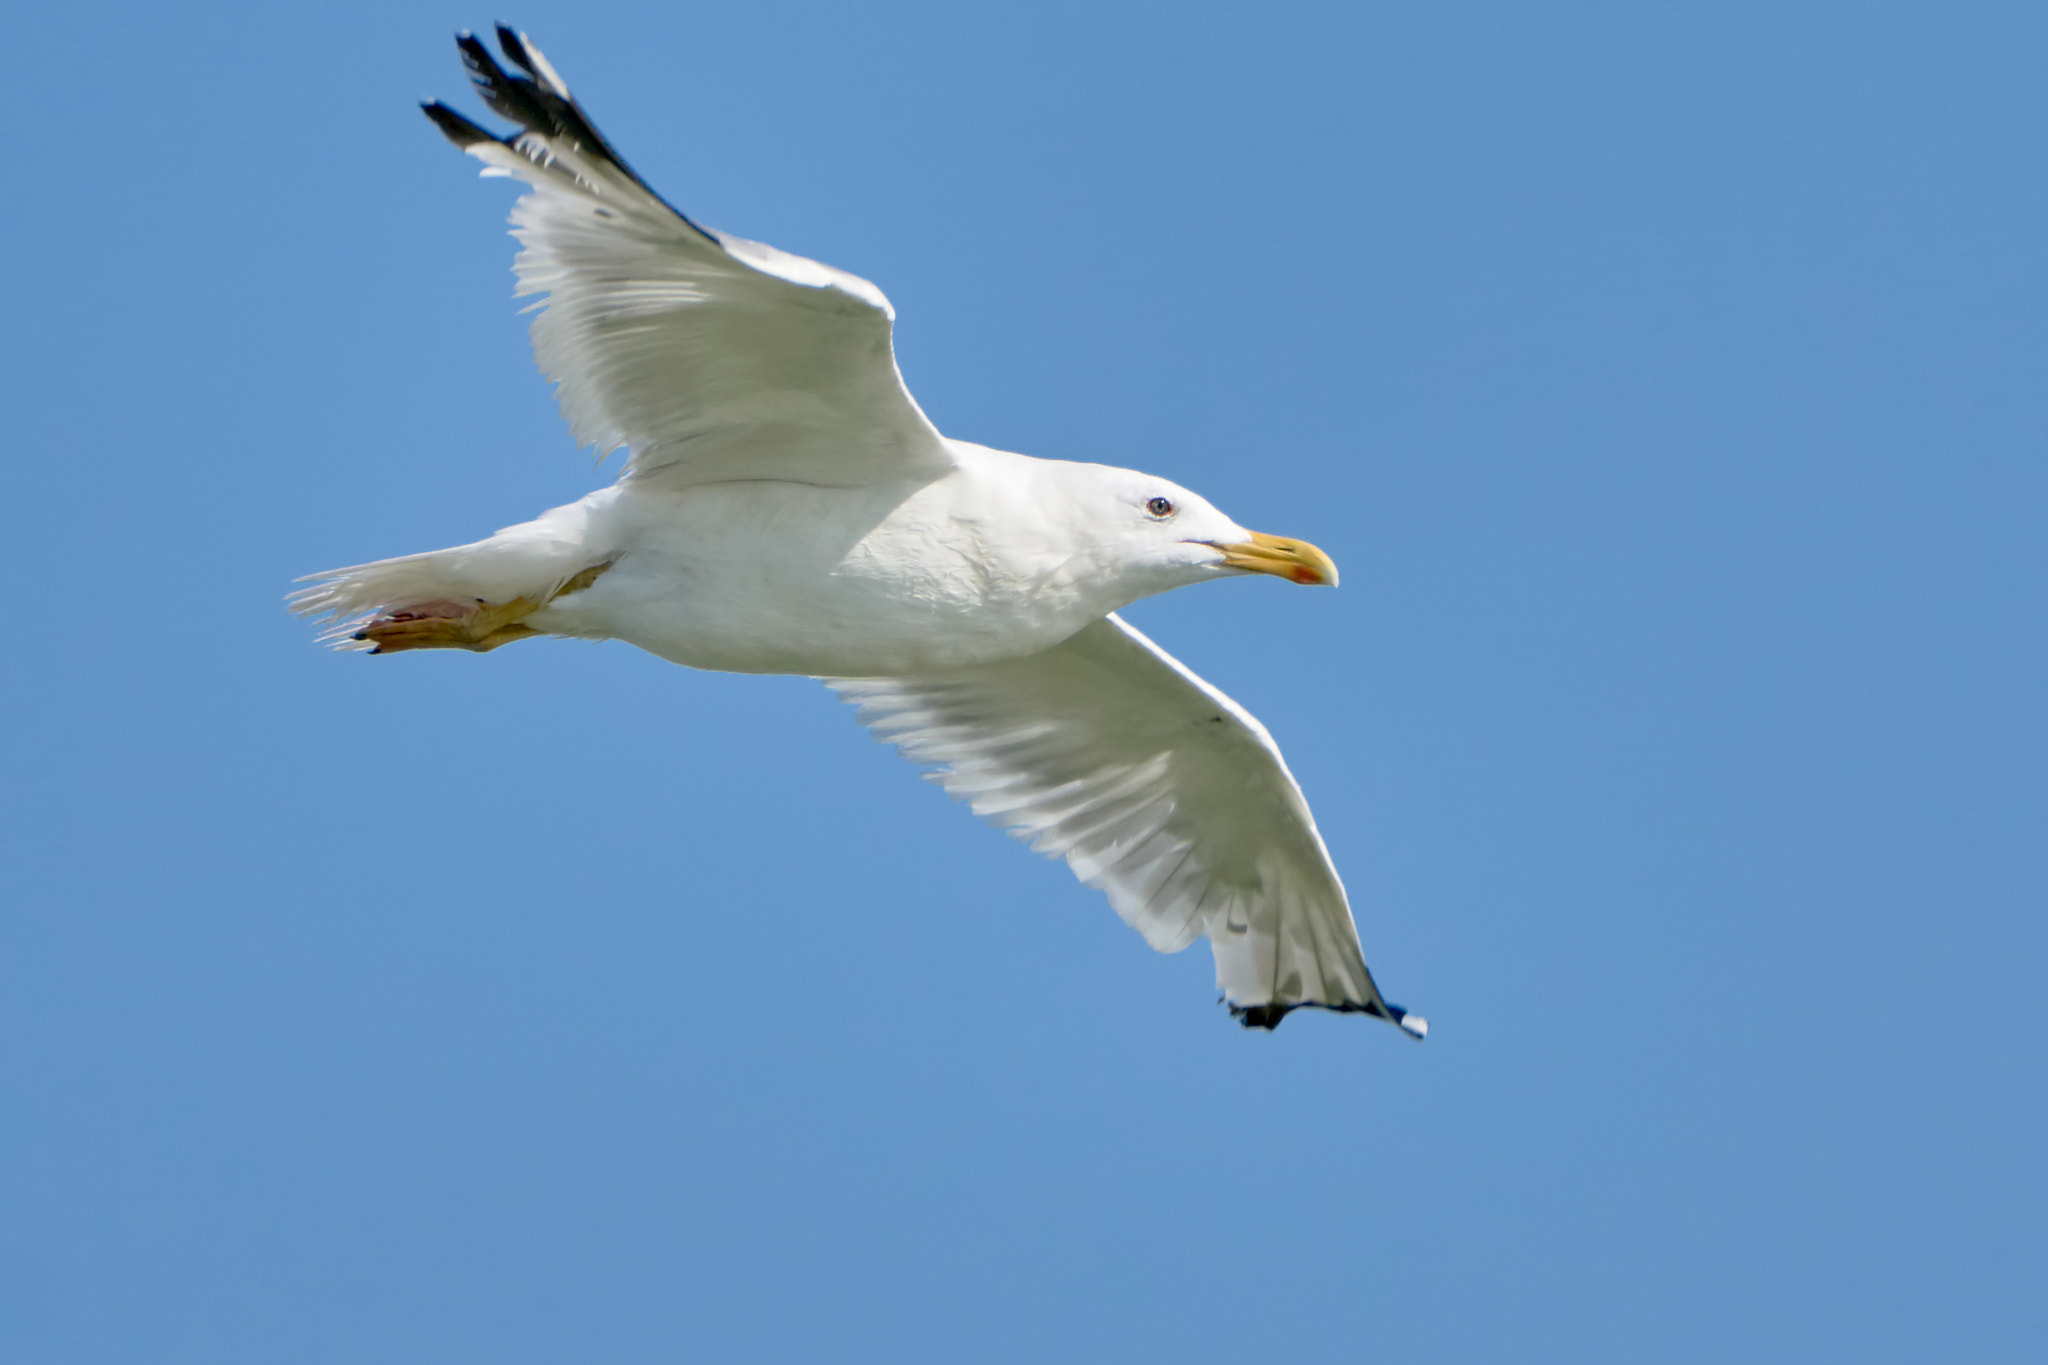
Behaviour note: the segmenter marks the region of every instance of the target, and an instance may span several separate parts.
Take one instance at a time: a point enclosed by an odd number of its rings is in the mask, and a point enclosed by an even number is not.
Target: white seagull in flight
[[[905,389],[893,358],[891,305],[874,285],[831,267],[701,226],[656,195],[597,132],[539,49],[500,25],[504,68],[467,32],[457,44],[483,101],[519,128],[501,138],[436,101],[423,109],[453,144],[528,188],[513,210],[518,295],[545,295],[530,335],[577,441],[630,454],[617,484],[475,543],[312,575],[292,606],[333,620],[327,639],[380,655],[425,647],[487,651],[535,635],[621,640],[695,669],[818,676],[859,709],[859,718],[978,813],[1066,863],[1158,951],[1210,939],[1223,998],[1246,1027],[1272,1028],[1298,1006],[1376,1015],[1421,1038],[1426,1022],[1384,1001],[1365,963],[1345,893],[1303,797],[1268,732],[1253,716],[1114,615],[1118,607],[1172,588],[1248,572],[1335,585],[1336,566],[1314,545],[1246,530],[1195,493],[1148,473],[1013,454],[941,436]]]

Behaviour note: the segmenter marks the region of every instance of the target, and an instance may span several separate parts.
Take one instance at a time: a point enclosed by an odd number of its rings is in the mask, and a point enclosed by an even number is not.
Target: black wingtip
[[[1338,1013],[1361,1013],[1392,1023],[1409,1036],[1419,1040],[1426,1036],[1428,1026],[1427,1021],[1398,1007],[1374,1001],[1363,1003],[1346,1002],[1335,1004],[1308,1001],[1298,1005],[1273,1003],[1245,1006],[1230,1005],[1230,1012],[1244,1028],[1271,1031],[1277,1028],[1287,1015],[1297,1009],[1307,1007]]]
[[[536,65],[531,58],[521,35],[501,21],[494,26],[499,46],[505,57],[529,76],[539,80],[540,74]]]
[[[508,74],[492,56],[484,43],[473,34],[465,32],[457,37],[457,46],[474,85],[485,102],[493,111],[529,129],[542,132],[561,131],[559,120],[553,117],[547,101],[538,97],[538,85],[533,81]]]
[[[508,61],[522,74],[507,73],[473,31],[459,30],[455,40],[464,65],[481,98],[492,111],[516,123],[523,132],[566,140],[588,155],[601,158],[659,202],[666,203],[621,157],[591,122],[543,57],[508,25],[497,24],[494,31]],[[499,138],[435,100],[423,104],[424,111],[456,146],[467,148],[487,139],[518,148],[520,134]],[[712,245],[722,247],[719,238],[668,204],[669,210]]]
[[[632,174],[573,102],[554,91],[554,82],[542,78],[538,66],[523,41],[508,26],[498,25],[496,33],[509,61],[526,75],[509,74],[477,36],[464,30],[455,40],[462,60],[480,96],[494,112],[542,136],[566,136]]]
[[[1273,1004],[1263,1004],[1244,1007],[1232,1007],[1232,1013],[1245,1029],[1275,1030],[1288,1014],[1298,1006]]]
[[[431,100],[420,103],[422,110],[452,144],[464,149],[482,142],[499,140],[485,129],[439,101]]]

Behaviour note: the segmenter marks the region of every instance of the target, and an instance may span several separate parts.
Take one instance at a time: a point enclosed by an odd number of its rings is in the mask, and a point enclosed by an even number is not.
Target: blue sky
[[[42,6],[12,15],[5,370],[10,451],[0,537],[17,603],[3,661],[6,908],[0,920],[0,1356],[14,1362],[1392,1360],[1419,1362],[2028,1359],[2041,1341],[2048,730],[2044,12],[2030,5],[1780,4],[1693,5],[680,5]],[[1033,453],[1149,468],[1204,492],[1245,523],[1321,543],[1345,569],[1338,593],[1236,581],[1141,604],[1132,619],[1267,721],[1315,804],[1383,987],[1435,1025],[1426,1045],[1360,1019],[1297,1015],[1273,1036],[1243,1034],[1215,1003],[1207,950],[1156,957],[1091,894],[949,804],[812,682],[689,673],[618,645],[531,644],[485,656],[334,657],[279,605],[295,574],[474,538],[604,482],[566,439],[509,298],[508,191],[440,142],[413,102],[467,99],[449,33],[504,17],[532,33],[637,168],[700,219],[869,276],[893,297],[909,384],[947,433]]]

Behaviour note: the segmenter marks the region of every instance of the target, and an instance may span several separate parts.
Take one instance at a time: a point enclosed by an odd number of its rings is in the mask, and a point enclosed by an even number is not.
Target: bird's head
[[[1339,572],[1329,556],[1309,542],[1246,530],[1198,494],[1155,476],[1104,466],[1091,466],[1082,493],[1085,515],[1099,554],[1114,560],[1120,573],[1142,596],[1214,577],[1253,573],[1270,574],[1300,585],[1337,585]]]

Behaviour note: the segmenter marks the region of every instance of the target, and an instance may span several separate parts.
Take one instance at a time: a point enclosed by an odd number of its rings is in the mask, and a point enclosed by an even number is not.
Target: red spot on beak
[[[1317,585],[1323,581],[1321,575],[1314,570],[1305,566],[1297,566],[1291,570],[1290,578],[1298,585]]]

